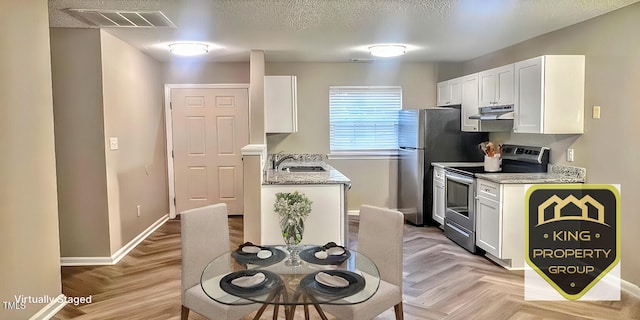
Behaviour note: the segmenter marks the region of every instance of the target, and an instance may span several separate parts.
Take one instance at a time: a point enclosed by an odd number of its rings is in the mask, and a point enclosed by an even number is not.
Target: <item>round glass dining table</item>
[[[341,254],[324,254],[326,247],[306,245],[298,247],[300,258],[292,258],[285,246],[262,246],[260,253],[246,253],[240,248],[225,253],[217,257],[206,266],[201,277],[201,286],[207,296],[220,303],[228,305],[244,305],[254,303],[263,304],[254,319],[259,319],[268,305],[274,305],[274,319],[277,318],[279,307],[283,305],[286,319],[293,319],[296,306],[302,306],[307,316],[309,306],[313,306],[323,319],[327,319],[321,308],[322,304],[351,305],[366,301],[377,292],[380,281],[378,269],[374,262],[366,256],[356,251],[347,249]],[[250,282],[256,278],[256,283]],[[338,282],[332,282],[335,277]]]

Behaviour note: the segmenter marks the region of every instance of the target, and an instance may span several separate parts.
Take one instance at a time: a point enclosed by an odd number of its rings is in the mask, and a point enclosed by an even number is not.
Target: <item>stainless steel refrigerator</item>
[[[487,133],[461,132],[461,112],[459,108],[432,108],[416,110],[401,110],[399,116],[399,141],[398,188],[398,209],[405,214],[405,219],[414,225],[432,225],[437,224],[432,218],[433,180],[433,173],[432,162],[449,162],[482,161],[483,157],[481,152],[478,148],[478,144],[489,139]]]

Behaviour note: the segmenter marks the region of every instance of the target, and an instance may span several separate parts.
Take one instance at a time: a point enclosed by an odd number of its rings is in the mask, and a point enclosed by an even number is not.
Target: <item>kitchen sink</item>
[[[318,165],[314,166],[286,166],[281,168],[282,171],[295,172],[326,172],[326,169],[321,166]]]

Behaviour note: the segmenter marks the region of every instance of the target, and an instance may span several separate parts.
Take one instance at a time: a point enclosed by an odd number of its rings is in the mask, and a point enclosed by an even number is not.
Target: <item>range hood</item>
[[[482,120],[514,120],[514,105],[498,105],[482,107],[479,108],[480,113],[475,115],[469,116],[469,119]]]

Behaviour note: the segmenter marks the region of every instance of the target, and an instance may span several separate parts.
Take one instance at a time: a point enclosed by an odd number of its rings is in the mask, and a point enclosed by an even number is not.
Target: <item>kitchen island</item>
[[[324,244],[331,241],[341,245],[346,245],[348,228],[346,192],[350,187],[351,181],[340,172],[323,161],[323,156],[319,154],[277,154],[278,159],[290,158],[273,169],[273,155],[269,156],[265,167],[261,192],[261,244],[284,244],[280,229],[279,216],[274,211],[275,194],[281,192],[302,192],[313,202],[311,206],[312,210],[305,222],[305,228],[301,244]],[[323,171],[293,172],[281,169],[288,167],[305,168],[303,167],[316,168],[321,167]]]

